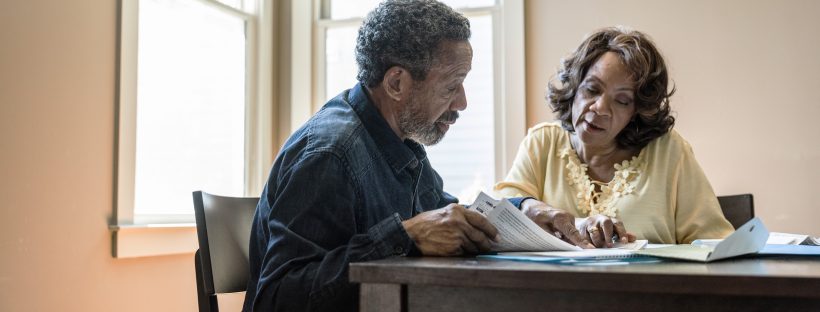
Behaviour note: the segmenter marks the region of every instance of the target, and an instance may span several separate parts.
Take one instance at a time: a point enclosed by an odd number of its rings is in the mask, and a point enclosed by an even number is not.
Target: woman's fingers
[[[632,235],[626,231],[624,224],[620,220],[614,219],[613,218],[614,222],[615,231],[619,238],[620,243],[627,243],[633,241],[634,241],[634,235]],[[633,236],[631,240],[629,239],[630,235]]]
[[[597,225],[591,225],[587,227],[587,232],[588,232],[591,243],[597,248],[607,247],[606,246],[604,240],[602,231],[601,231]]]

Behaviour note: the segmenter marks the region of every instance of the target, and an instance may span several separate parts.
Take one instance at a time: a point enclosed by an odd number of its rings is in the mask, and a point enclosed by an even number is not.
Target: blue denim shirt
[[[412,141],[399,139],[370,100],[363,86],[358,85],[331,100],[288,140],[277,157],[257,207],[252,228],[250,244],[250,277],[243,311],[355,311],[358,307],[358,285],[348,282],[348,263],[406,255],[415,250],[415,246],[400,222],[423,211],[437,209],[458,200],[443,191],[441,178],[431,167],[423,147]]]

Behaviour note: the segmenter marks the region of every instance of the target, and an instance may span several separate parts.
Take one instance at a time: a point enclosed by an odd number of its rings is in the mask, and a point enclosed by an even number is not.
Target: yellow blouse
[[[713,189],[695,158],[690,145],[674,130],[652,141],[634,158],[614,165],[616,170],[613,179],[607,183],[592,182],[586,172],[588,166],[582,163],[570,144],[569,133],[562,128],[559,122],[548,122],[534,126],[521,144],[512,168],[505,179],[495,186],[496,195],[503,197],[531,196],[557,208],[563,209],[580,218],[600,213],[623,221],[628,231],[652,243],[689,243],[696,239],[723,238],[733,232],[733,228],[723,215]],[[595,191],[595,183],[601,185],[599,193]]]

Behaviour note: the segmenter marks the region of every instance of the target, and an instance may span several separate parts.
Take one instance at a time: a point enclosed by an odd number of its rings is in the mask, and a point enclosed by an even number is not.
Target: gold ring
[[[598,229],[594,227],[592,228],[587,229],[588,232],[591,233],[598,231]]]

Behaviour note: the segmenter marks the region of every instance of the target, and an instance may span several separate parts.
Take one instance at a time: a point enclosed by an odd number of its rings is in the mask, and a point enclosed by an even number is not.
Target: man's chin
[[[423,135],[417,135],[411,136],[412,140],[418,143],[426,146],[430,146],[438,144],[443,138],[446,133],[446,129],[442,132],[440,128],[436,127],[434,130],[435,132],[431,134],[430,133]]]

